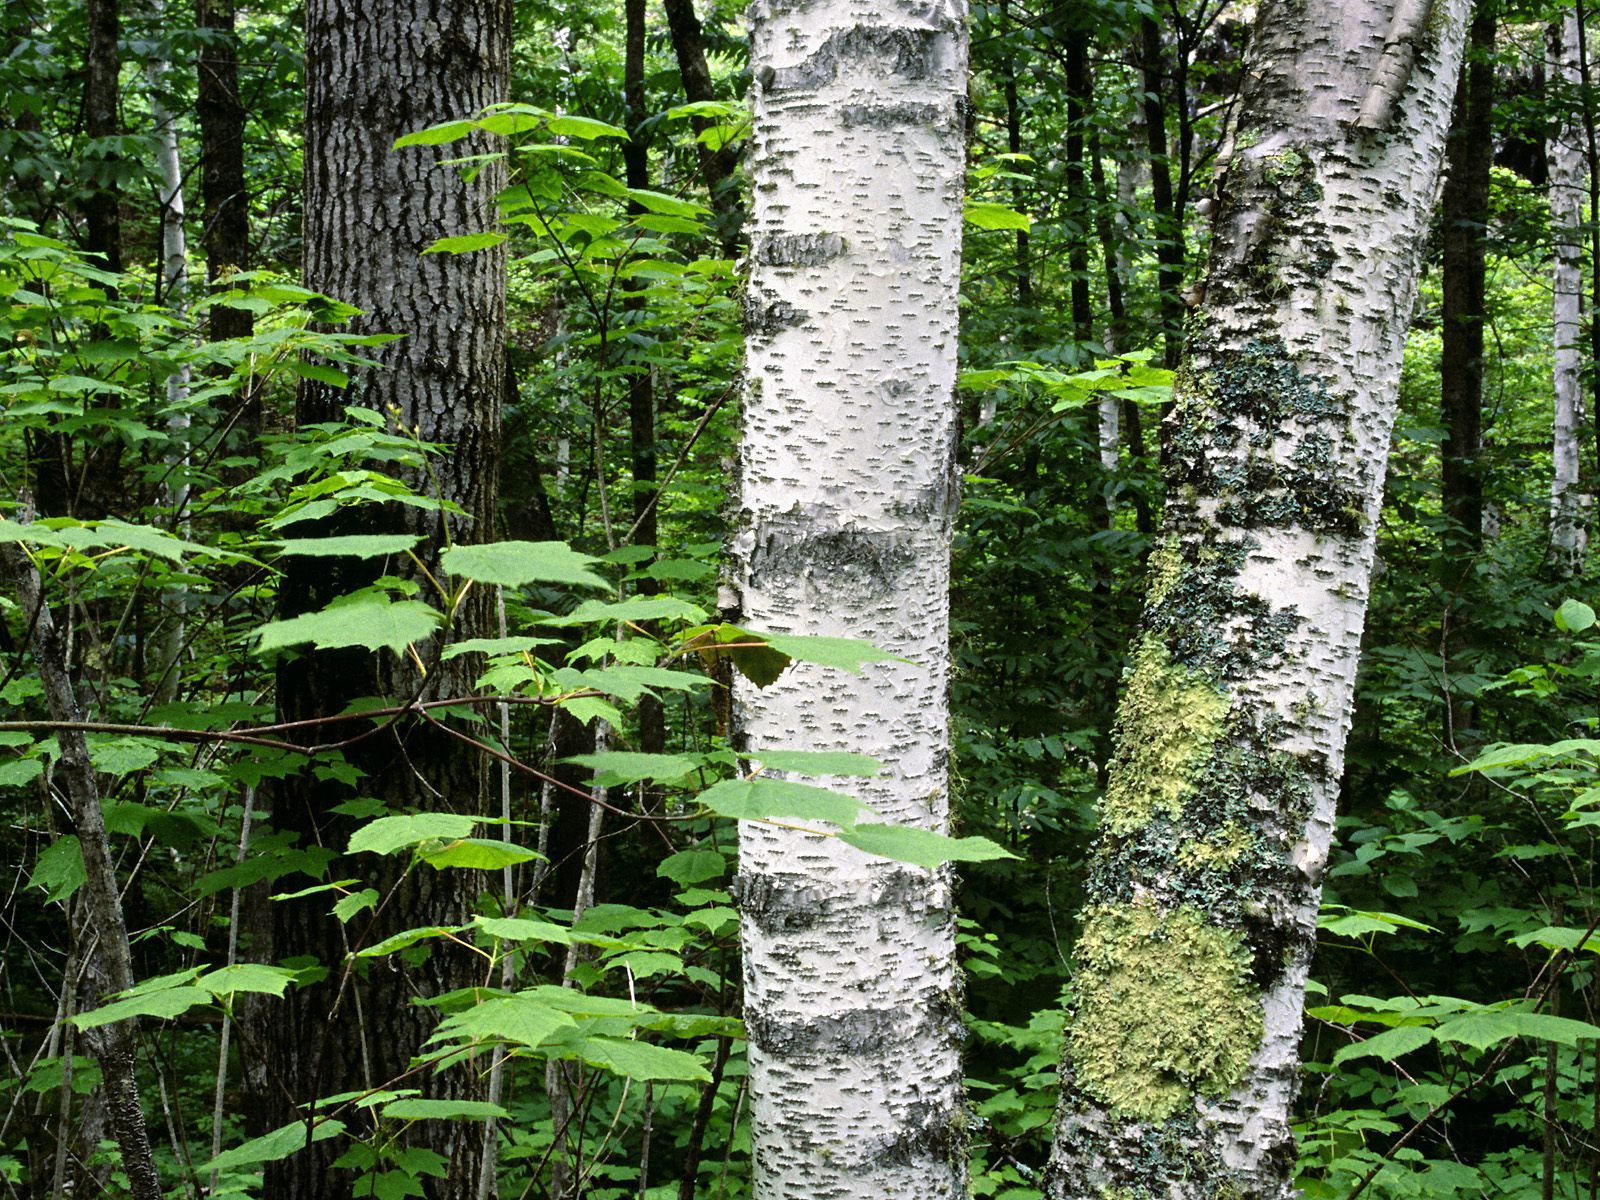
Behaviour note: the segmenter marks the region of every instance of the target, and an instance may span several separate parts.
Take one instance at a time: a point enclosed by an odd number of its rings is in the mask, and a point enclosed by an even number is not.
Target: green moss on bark
[[[1136,651],[1119,715],[1118,751],[1103,804],[1102,825],[1111,836],[1124,836],[1145,827],[1156,815],[1178,816],[1197,769],[1205,763],[1227,715],[1228,697],[1205,676],[1173,663],[1159,640],[1146,635]]]
[[[1184,907],[1167,913],[1148,901],[1090,908],[1078,946],[1077,1013],[1068,1036],[1068,1052],[1079,1087],[1123,1118],[1161,1122],[1191,1106],[1196,1095],[1222,1096],[1241,1078],[1263,1034],[1261,1005],[1249,975],[1251,957],[1237,933],[1210,925],[1198,911]]]

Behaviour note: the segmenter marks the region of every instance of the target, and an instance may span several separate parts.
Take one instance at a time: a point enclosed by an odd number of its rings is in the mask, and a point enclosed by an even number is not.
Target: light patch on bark
[[[740,746],[851,750],[880,758],[886,769],[849,789],[887,821],[941,830],[947,826],[948,544],[957,499],[955,386],[966,62],[963,0],[795,3],[761,0],[752,9],[753,128],[747,369],[735,568],[743,619],[756,628],[867,639],[909,661],[869,666],[862,678],[798,665],[765,690],[740,682],[736,694]],[[738,894],[742,912],[756,1197],[944,1198],[964,1194],[965,1162],[951,876],[870,858],[832,840],[750,824],[742,829]]]
[[[1584,417],[1580,375],[1583,356],[1580,305],[1582,286],[1582,233],[1586,180],[1580,116],[1574,114],[1548,143],[1551,219],[1553,239],[1553,382],[1555,403],[1552,446],[1553,472],[1551,495],[1550,539],[1551,557],[1558,567],[1571,575],[1581,570],[1586,551],[1589,498],[1579,488],[1579,446]],[[1551,56],[1563,85],[1575,91],[1580,87],[1580,28],[1575,7],[1568,6],[1551,30]]]

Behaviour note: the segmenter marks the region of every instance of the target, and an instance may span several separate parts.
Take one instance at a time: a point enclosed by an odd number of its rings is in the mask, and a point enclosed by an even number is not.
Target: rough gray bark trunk
[[[73,831],[78,839],[85,871],[83,978],[86,1004],[96,1007],[135,984],[129,942],[98,789],[83,732],[63,729],[57,735],[60,755],[54,772],[69,803]],[[136,1075],[137,1019],[125,1019],[93,1028],[81,1034],[100,1066],[106,1105],[133,1200],[161,1200],[162,1190],[153,1160]],[[32,631],[33,648],[51,719],[62,724],[79,722],[80,716],[69,673],[66,639],[44,598],[39,574],[25,552],[17,544],[0,545],[0,561],[15,583],[19,605]],[[74,986],[69,977],[62,987]]]
[[[717,237],[726,255],[736,255],[742,242],[742,224],[745,219],[734,174],[738,152],[727,146],[714,150],[702,143],[697,143],[697,155],[716,217]],[[715,94],[704,50],[703,27],[694,10],[693,0],[663,0],[685,97],[690,103],[715,100]],[[690,122],[697,134],[709,126],[711,122],[698,118]]]
[[[1298,1042],[1322,876],[1331,837],[1403,344],[1465,32],[1467,0],[1435,0],[1406,73],[1379,71],[1394,6],[1375,0],[1278,0],[1262,5],[1247,88],[1218,183],[1216,221],[1204,301],[1192,321],[1170,434],[1169,501],[1117,725],[1117,744],[1090,873],[1047,1194],[1057,1199],[1276,1200],[1290,1196],[1294,1155],[1287,1115],[1298,1084]],[[1392,84],[1393,125],[1370,131],[1356,126],[1365,94]]]
[[[751,264],[739,531],[732,546],[742,617],[759,629],[864,638],[910,661],[870,665],[860,680],[797,665],[766,689],[738,684],[736,744],[743,750],[789,746],[873,754],[886,768],[852,790],[890,822],[942,830],[947,822],[948,551],[957,498],[955,378],[967,60],[964,0],[890,0],[865,7],[846,0],[758,0],[752,9],[753,102]],[[748,822],[741,830],[738,899],[742,915],[755,1179],[758,1200],[834,1198],[945,1200],[965,1194],[965,1157],[951,876],[867,857],[836,841]]]
[[[435,578],[446,537],[457,543],[492,540],[505,341],[504,248],[462,254],[420,254],[436,239],[490,228],[504,174],[491,164],[470,179],[443,161],[458,151],[427,147],[390,149],[398,136],[506,100],[511,22],[510,0],[309,0],[306,11],[305,282],[362,309],[353,329],[407,335],[370,351],[384,368],[360,373],[347,390],[308,383],[296,402],[300,424],[337,419],[348,403],[388,413],[423,440],[451,446],[413,486],[459,505],[466,515],[448,518],[409,507],[329,517],[323,532],[398,531],[426,535],[416,554]],[[312,955],[331,967],[330,979],[267,1009],[266,1042],[291,1097],[268,1093],[267,1126],[294,1119],[287,1104],[380,1083],[403,1073],[437,1016],[409,1000],[478,982],[471,955],[443,946],[416,968],[376,971],[338,986],[345,949],[322,896],[272,906],[271,954]],[[393,807],[485,812],[490,775],[486,759],[439,731],[411,723],[352,748],[346,756],[366,773],[361,790]],[[427,676],[399,656],[336,652],[299,655],[278,668],[279,714],[286,721],[337,714],[359,695],[438,697],[469,694],[473,682],[468,658],[435,662],[433,645],[419,644]],[[374,881],[379,888],[398,887],[372,937],[421,924],[465,921],[473,900],[469,872],[426,872]],[[273,825],[324,845],[344,846],[353,822],[329,811],[348,796],[340,785],[296,776],[281,787],[271,814]],[[377,564],[334,559],[296,560],[283,581],[280,604],[285,616],[312,610],[372,579]],[[328,1141],[268,1167],[264,1190],[280,1200],[348,1197],[353,1176],[327,1168],[337,1148]],[[423,1122],[419,1140],[448,1159],[448,1178],[426,1181],[432,1196],[472,1195],[481,1174],[482,1126],[465,1122]],[[453,636],[493,636],[493,590],[478,588],[454,614]],[[471,1094],[475,1077],[463,1069],[432,1077],[431,1086],[444,1096]],[[416,574],[425,598],[439,603],[426,576]],[[306,740],[324,740],[328,731],[312,725]]]
[[[1584,200],[1587,186],[1581,114],[1573,114],[1548,142],[1551,219],[1554,248],[1552,273],[1554,332],[1553,384],[1555,401],[1552,444],[1553,470],[1551,494],[1550,551],[1553,564],[1566,576],[1580,572],[1587,550],[1588,497],[1580,489],[1580,432],[1583,426],[1581,314]],[[1574,9],[1569,7],[1550,29],[1551,74],[1568,90],[1575,91],[1581,86],[1579,38],[1583,35]]]

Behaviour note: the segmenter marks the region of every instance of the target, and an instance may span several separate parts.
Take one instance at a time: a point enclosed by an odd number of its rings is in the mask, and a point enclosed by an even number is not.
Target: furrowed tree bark
[[[422,255],[436,239],[490,228],[504,173],[490,163],[469,180],[446,162],[460,147],[390,148],[397,137],[506,99],[511,21],[509,0],[311,0],[306,10],[305,282],[362,309],[354,331],[404,333],[404,339],[369,349],[383,367],[358,373],[348,390],[308,382],[296,401],[300,425],[337,419],[352,403],[378,410],[423,440],[451,446],[412,486],[461,506],[465,516],[449,517],[408,507],[349,509],[321,523],[320,533],[403,531],[425,536],[415,553],[435,578],[446,539],[459,543],[493,539],[500,410],[505,352],[504,249]],[[318,1097],[384,1083],[404,1073],[438,1016],[411,1001],[482,981],[469,953],[444,943],[414,968],[388,958],[379,969],[353,971],[342,989],[346,944],[323,895],[272,906],[271,955],[314,956],[330,969],[329,980],[266,1010],[265,1044],[290,1095],[269,1091],[267,1126],[286,1122]],[[437,642],[415,645],[429,673],[388,652],[309,652],[281,662],[277,673],[279,719],[293,722],[341,712],[356,697],[426,698],[470,694],[474,680],[468,658],[436,662]],[[345,756],[365,773],[359,790],[391,808],[486,813],[491,773],[486,758],[429,725],[405,722],[350,749]],[[417,871],[396,882],[394,866],[363,860],[351,870],[392,898],[370,930],[353,921],[346,932],[370,941],[411,926],[466,921],[476,886],[465,871]],[[301,843],[343,848],[356,821],[330,811],[351,795],[342,785],[301,775],[285,781],[274,801],[273,825],[298,834]],[[295,560],[280,587],[280,610],[286,616],[318,609],[384,571],[405,573],[406,561]],[[485,1148],[478,1122],[418,1122],[414,1139],[447,1159],[448,1178],[426,1180],[430,1196],[457,1198],[475,1192]],[[347,1198],[355,1176],[328,1168],[339,1147],[331,1140],[267,1167],[265,1193],[284,1200]],[[496,627],[492,588],[475,588],[454,615],[453,637],[492,636]],[[478,1072],[468,1068],[416,1076],[409,1083],[443,1097],[474,1095]],[[424,600],[442,603],[428,578],[411,568]],[[307,742],[330,740],[330,730],[310,725]]]
[[[85,873],[84,927],[78,934],[84,947],[84,1002],[95,1008],[135,984],[127,931],[97,784],[82,730],[62,729],[56,734],[60,753],[54,772],[69,805],[73,831],[79,842]],[[137,1019],[127,1019],[88,1029],[81,1035],[101,1069],[106,1105],[132,1200],[161,1200],[163,1192],[153,1159],[136,1077]],[[39,573],[19,544],[0,545],[0,563],[16,585],[18,605],[30,624],[33,648],[51,719],[64,725],[81,720],[68,668],[67,641],[44,598]]]
[[[1441,517],[1439,580],[1445,602],[1443,643],[1447,670],[1453,675],[1457,656],[1470,642],[1470,616],[1478,601],[1473,584],[1477,559],[1483,548],[1484,514],[1481,437],[1486,268],[1485,251],[1493,144],[1494,69],[1492,59],[1497,21],[1492,5],[1479,2],[1469,29],[1467,59],[1461,70],[1446,151],[1445,177],[1441,199],[1442,239],[1441,404],[1446,436],[1441,447]],[[1446,742],[1451,747],[1472,722],[1471,698],[1448,688]]]
[[[715,91],[704,51],[703,28],[694,10],[693,0],[662,0],[686,99],[692,103],[715,100]],[[736,154],[729,146],[714,150],[703,143],[697,143],[697,154],[717,221],[717,235],[725,253],[731,257],[737,254],[742,241],[742,226],[745,218],[734,177]],[[712,125],[710,121],[700,118],[690,121],[697,134]]]
[[[1159,307],[1163,331],[1164,365],[1170,369],[1177,367],[1183,342],[1184,305],[1181,294],[1186,254],[1185,237],[1175,204],[1167,129],[1161,29],[1155,19],[1147,14],[1140,19],[1142,58],[1140,65],[1144,90],[1144,117],[1151,183],[1152,229],[1158,266]]]
[[[198,55],[196,115],[199,125],[202,211],[202,243],[207,259],[207,280],[213,288],[224,287],[230,274],[249,266],[249,201],[244,162],[245,111],[239,93],[234,0],[196,0],[196,27],[206,35]],[[254,318],[248,310],[217,305],[208,310],[209,334],[213,340],[250,336]]]
[[[963,0],[894,0],[869,6],[760,0],[752,7],[753,133],[750,166],[754,188],[746,388],[732,605],[753,628],[863,638],[910,661],[869,665],[860,679],[797,664],[766,689],[736,684],[736,745],[858,751],[879,758],[886,769],[851,789],[889,822],[943,830],[947,823],[948,551],[957,498],[955,385],[967,54]],[[741,831],[738,902],[741,909],[754,1149],[754,1194],[759,1200],[837,1198],[942,1200],[965,1194],[965,1156],[951,875],[878,860],[818,836],[748,822]]]
[[[1241,115],[1221,172],[1205,300],[1193,318],[1169,436],[1168,501],[1117,724],[1117,743],[1090,873],[1062,1073],[1062,1095],[1046,1191],[1055,1200],[1116,1196],[1121,1200],[1285,1200],[1292,1194],[1293,1144],[1287,1118],[1297,1085],[1303,998],[1343,759],[1402,349],[1465,35],[1467,0],[1436,0],[1391,102],[1392,124],[1368,132],[1355,123],[1380,61],[1393,6],[1375,0],[1277,0],[1261,8]]]
[[[113,172],[117,154],[105,141],[121,133],[117,107],[120,66],[120,27],[119,0],[86,0],[85,13],[88,31],[84,92],[84,131],[95,148],[86,157],[97,172]],[[101,257],[105,268],[116,273],[124,269],[120,217],[120,188],[113,178],[94,178],[82,204],[87,228],[86,250]]]
[[[1548,142],[1553,263],[1553,382],[1555,402],[1552,443],[1553,473],[1551,492],[1550,560],[1561,574],[1570,576],[1581,571],[1587,548],[1588,497],[1579,489],[1581,432],[1585,418],[1580,376],[1583,361],[1581,315],[1584,202],[1586,175],[1581,114],[1573,113]],[[1581,33],[1575,9],[1568,8],[1550,28],[1549,47],[1554,77],[1560,81],[1563,94],[1576,93],[1581,86],[1579,38]]]

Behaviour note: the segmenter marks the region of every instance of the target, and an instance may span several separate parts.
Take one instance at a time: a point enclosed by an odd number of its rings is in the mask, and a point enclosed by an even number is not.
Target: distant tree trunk
[[[910,661],[870,665],[860,680],[797,665],[764,690],[738,682],[736,746],[852,750],[879,758],[887,769],[850,789],[890,822],[940,830],[947,825],[948,543],[957,502],[955,380],[966,95],[966,5],[894,0],[867,8],[842,0],[758,0],[752,9],[753,205],[745,422],[738,497],[744,520],[732,546],[742,619],[759,629],[862,638]],[[756,1200],[826,1196],[841,1200],[951,1200],[965,1193],[965,1125],[950,871],[929,871],[867,857],[838,842],[748,822],[740,829],[740,881]]]
[[[1019,156],[1022,152],[1021,113],[1015,70],[1015,57],[1008,46],[1003,59],[1003,92],[1005,101],[1007,144],[1008,153]],[[1014,274],[1015,300],[1019,309],[1031,310],[1034,303],[1032,287],[1031,237],[1027,228],[1015,231],[1015,267]],[[1021,182],[1012,183],[1012,206],[1019,211],[1026,211],[1026,202]],[[1009,0],[1000,0],[1002,36],[1008,37],[1011,32]],[[1024,313],[1024,320],[1031,319],[1032,313]]]
[[[476,232],[492,225],[503,172],[491,164],[469,179],[445,162],[456,148],[390,149],[397,136],[449,119],[470,116],[506,98],[511,17],[509,0],[309,0],[306,13],[305,282],[362,309],[355,331],[404,333],[404,339],[368,350],[384,367],[359,374],[348,391],[308,382],[297,399],[301,425],[337,419],[349,403],[388,413],[423,440],[451,446],[414,485],[461,507],[465,516],[448,518],[407,506],[334,515],[322,532],[406,531],[425,535],[416,554],[436,577],[447,519],[455,543],[491,540],[494,528],[500,409],[505,353],[504,249],[420,255],[438,237]],[[267,1093],[267,1126],[294,1119],[293,1107],[327,1095],[378,1085],[401,1075],[438,1018],[410,1001],[481,981],[473,955],[444,944],[415,968],[387,959],[385,969],[352,975],[340,989],[345,953],[340,927],[329,918],[326,895],[274,904],[269,952],[276,958],[309,954],[329,967],[330,979],[266,1008],[265,1045],[290,1096]],[[306,653],[280,663],[277,676],[280,719],[302,721],[338,713],[359,696],[436,697],[471,694],[473,679],[469,658],[437,662],[435,644],[415,647],[429,669],[426,678],[405,658],[356,652]],[[490,772],[479,753],[425,725],[405,724],[347,750],[346,757],[365,773],[359,789],[393,808],[485,812]],[[405,877],[370,937],[418,925],[465,921],[474,895],[470,872],[428,870]],[[330,810],[350,794],[341,785],[303,775],[284,781],[273,806],[272,824],[311,843],[343,847],[355,822]],[[338,1148],[325,1142],[267,1167],[264,1192],[278,1200],[340,1200],[351,1195],[353,1175],[328,1167]],[[283,616],[306,612],[372,580],[380,566],[370,561],[296,559],[280,588]],[[415,1139],[447,1159],[448,1179],[427,1181],[430,1196],[458,1198],[475,1192],[485,1147],[478,1123],[419,1122]],[[491,588],[469,591],[450,632],[455,637],[490,636],[496,628]],[[444,1097],[473,1094],[474,1072],[461,1068],[417,1081]],[[362,864],[377,888],[395,887],[394,869]],[[427,578],[413,571],[426,599],[439,602]],[[327,740],[329,728],[309,726],[307,741]]]
[[[1165,96],[1167,88],[1160,26],[1152,15],[1140,18],[1142,57],[1140,66],[1144,91],[1144,117],[1152,190],[1152,231],[1156,242],[1158,297],[1164,340],[1164,364],[1169,368],[1176,368],[1181,353],[1184,306],[1181,294],[1186,254],[1185,236],[1175,203],[1168,140]]]
[[[1339,785],[1402,352],[1464,38],[1467,0],[1396,6],[1376,0],[1305,0],[1262,7],[1231,153],[1219,167],[1218,204],[1204,302],[1193,317],[1169,437],[1168,500],[1124,695],[1078,945],[1055,1143],[1045,1191],[1055,1200],[1118,1196],[1148,1200],[1288,1200],[1295,1158],[1288,1120],[1297,1082],[1303,997]]]
[[[695,13],[692,0],[663,0],[685,97],[690,103],[715,100],[714,88],[704,52],[703,27]],[[714,150],[703,143],[697,143],[697,153],[718,225],[718,238],[729,257],[736,254],[741,243],[744,216],[733,174],[737,155],[727,146]],[[690,123],[697,133],[708,127],[712,122],[696,119]]]
[[[1497,17],[1490,5],[1478,4],[1469,32],[1469,50],[1459,78],[1446,154],[1446,174],[1441,199],[1442,251],[1441,397],[1446,437],[1441,447],[1441,512],[1443,523],[1439,580],[1445,596],[1445,654],[1447,668],[1454,670],[1456,656],[1470,643],[1470,615],[1478,602],[1472,585],[1483,544],[1484,515],[1481,446],[1486,234],[1493,145],[1492,115],[1494,82],[1492,58]],[[1472,702],[1452,687],[1448,695],[1447,745],[1455,746],[1456,737],[1471,725]]]
[[[1552,276],[1554,353],[1553,374],[1555,405],[1552,446],[1554,468],[1551,493],[1550,558],[1559,572],[1569,576],[1581,572],[1587,548],[1588,497],[1580,490],[1580,435],[1584,419],[1581,376],[1583,362],[1581,316],[1585,165],[1580,114],[1573,114],[1550,140],[1547,149],[1550,177],[1551,224],[1554,246]],[[1549,54],[1563,95],[1577,92],[1581,86],[1579,38],[1581,34],[1576,11],[1570,8],[1550,27]]]
[[[88,33],[84,82],[84,131],[91,142],[98,143],[85,158],[92,165],[113,162],[117,155],[103,142],[121,132],[117,106],[120,68],[120,33],[119,0],[86,0],[85,11]],[[119,273],[124,268],[120,215],[120,187],[114,181],[97,183],[86,190],[83,207],[87,228],[86,250],[102,257],[106,269]]]

